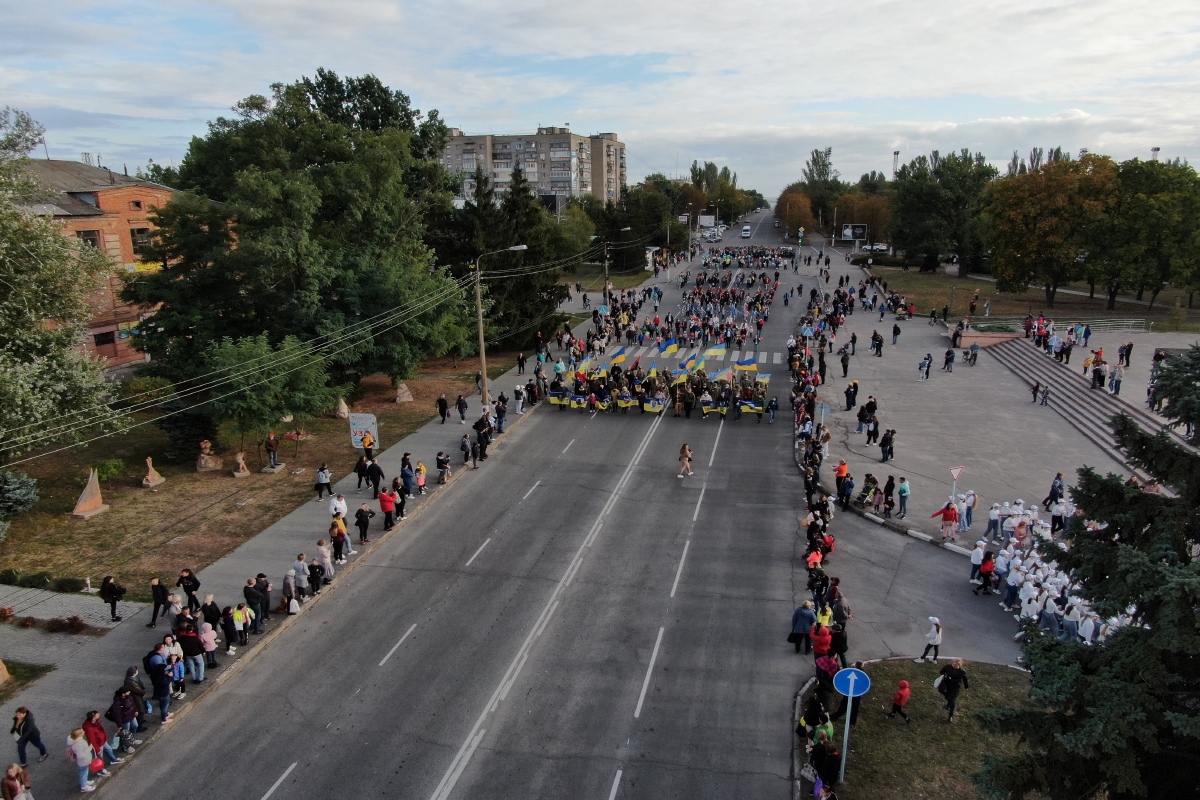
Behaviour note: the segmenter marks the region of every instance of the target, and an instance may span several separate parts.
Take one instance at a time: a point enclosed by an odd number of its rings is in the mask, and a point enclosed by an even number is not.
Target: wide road
[[[435,502],[250,664],[101,790],[120,797],[199,797],[610,798],[790,798],[791,697],[812,672],[811,660],[794,654],[785,641],[793,608],[805,593],[799,520],[804,506],[785,414],[773,426],[754,418],[690,420],[636,413],[594,415],[542,407],[485,463]],[[834,525],[840,543],[831,571],[842,576],[856,618],[850,630],[851,656],[870,657],[918,651],[927,614],[936,613],[946,622],[948,652],[1001,662],[1016,655],[1003,618],[967,593],[965,559],[842,515]],[[781,349],[793,317],[777,302],[766,332],[771,350]],[[695,476],[678,479],[677,452],[686,441],[696,453]],[[766,213],[750,217],[760,227],[752,242],[777,243],[777,233]],[[778,368],[770,390],[787,400],[786,373]]]

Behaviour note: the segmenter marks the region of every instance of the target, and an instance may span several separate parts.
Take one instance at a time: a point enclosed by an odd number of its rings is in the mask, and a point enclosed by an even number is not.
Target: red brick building
[[[104,250],[113,261],[113,272],[88,298],[91,314],[86,345],[88,351],[107,360],[106,368],[112,369],[144,361],[146,357],[132,347],[132,337],[146,313],[120,300],[123,273],[156,270],[159,266],[140,260],[149,245],[153,227],[147,217],[153,208],[166,206],[175,191],[165,186],[80,162],[32,159],[28,163],[30,171],[47,191],[46,201],[32,205],[38,215],[52,216],[65,235],[76,237],[89,245]]]

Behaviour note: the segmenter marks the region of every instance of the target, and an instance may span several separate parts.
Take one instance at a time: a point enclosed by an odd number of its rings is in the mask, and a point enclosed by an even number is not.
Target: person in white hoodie
[[[915,663],[924,663],[931,650],[933,653],[932,663],[936,665],[937,663],[940,645],[942,642],[942,627],[938,618],[931,615],[928,619],[932,626],[926,636],[927,643],[922,656],[914,660]]]
[[[970,557],[971,568],[970,572],[969,583],[977,583],[979,578],[980,571],[980,567],[984,559],[984,554],[986,550],[986,543],[982,540],[978,540],[975,547],[971,552]]]
[[[994,540],[1000,543],[1004,541],[1000,525],[1000,513],[1001,505],[998,503],[993,503],[988,514],[988,524],[982,538],[990,542]]]

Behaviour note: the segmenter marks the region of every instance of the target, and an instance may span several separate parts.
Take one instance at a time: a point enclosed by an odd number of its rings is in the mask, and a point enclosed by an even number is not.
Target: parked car
[[[781,225],[779,220],[775,220],[774,222],[774,226],[775,228],[779,228]]]

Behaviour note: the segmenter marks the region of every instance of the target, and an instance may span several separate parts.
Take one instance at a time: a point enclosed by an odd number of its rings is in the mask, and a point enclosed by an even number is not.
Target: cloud
[[[115,6],[87,0],[49,0],[8,9],[0,63],[0,93],[7,103],[44,111],[53,150],[61,139],[68,158],[81,146],[141,159],[178,160],[189,138],[240,98],[327,67],[343,74],[374,73],[426,110],[437,108],[450,124],[472,131],[519,131],[569,120],[577,132],[617,131],[629,145],[631,178],[707,158],[730,163],[747,185],[771,194],[795,178],[809,150],[830,145],[844,176],[889,167],[894,148],[906,159],[921,152],[969,147],[999,162],[1034,146],[1084,147],[1126,159],[1160,145],[1164,155],[1200,160],[1200,138],[1192,107],[1200,86],[1200,3],[1163,0],[1149,13],[1134,13],[1123,0],[1038,0],[998,5],[980,0],[929,0],[917,6],[892,0],[771,1],[733,7],[671,0],[607,0],[600,15],[594,7],[515,0],[500,4],[470,0],[368,0],[350,5],[313,0],[209,0],[205,4],[136,0]]]

